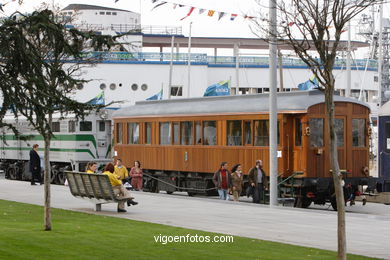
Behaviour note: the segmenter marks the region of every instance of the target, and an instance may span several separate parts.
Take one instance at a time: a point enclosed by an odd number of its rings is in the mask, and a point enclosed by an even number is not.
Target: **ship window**
[[[204,121],[203,124],[203,129],[204,145],[216,145],[217,140],[216,131],[216,121]]]
[[[102,90],[106,89],[106,84],[102,83],[101,85],[100,83],[100,89]]]
[[[202,143],[202,125],[200,121],[196,121],[195,124],[195,137],[196,143],[197,145],[201,145]]]
[[[102,15],[105,15],[105,12],[101,12],[98,14]]]
[[[116,143],[121,144],[122,144],[123,128],[123,124],[121,123],[117,123],[116,126]]]
[[[295,121],[295,146],[302,146],[302,125],[301,120],[300,118],[296,118]]]
[[[364,147],[365,145],[365,119],[352,119],[352,143],[353,147]]]
[[[106,15],[111,15],[111,12],[106,12]]]
[[[72,133],[70,132],[76,132],[76,125],[75,121],[69,121],[68,124],[68,132]]]
[[[252,137],[251,122],[249,121],[245,121],[244,124],[245,143],[243,144],[247,145],[252,144]]]
[[[148,85],[146,84],[142,84],[141,86],[141,90],[144,91],[146,91],[148,89]]]
[[[187,122],[181,122],[181,144],[184,145],[193,145],[193,123],[189,121]]]
[[[171,86],[170,90],[171,94],[171,96],[183,96],[182,91],[182,86]]]
[[[323,137],[324,131],[324,119],[322,118],[312,118],[309,120],[310,136],[310,143],[311,147],[323,147],[324,145],[324,141]]]
[[[51,127],[52,132],[60,132],[60,122],[52,122]]]
[[[92,131],[92,122],[90,121],[81,121],[80,124],[80,131]]]
[[[344,145],[344,120],[342,119],[335,119],[335,128],[337,140],[337,146],[339,147],[343,147]]]
[[[115,83],[111,83],[110,85],[110,89],[113,90],[117,89],[116,88],[116,84]]]
[[[227,145],[230,146],[237,146],[242,145],[242,121],[238,120],[234,120],[230,121],[227,121]]]
[[[178,145],[180,144],[180,123],[178,122],[173,122],[173,144]]]
[[[160,144],[163,145],[167,145],[171,144],[171,123],[169,122],[163,122],[165,123],[160,123],[160,129],[159,127],[160,133]]]
[[[139,144],[139,123],[128,123],[128,144]]]
[[[112,15],[117,15],[117,12],[112,12]]]
[[[136,84],[132,84],[131,87],[132,90],[135,91],[138,89],[138,85]]]
[[[152,134],[152,124],[151,122],[147,122],[146,124],[145,122],[145,144],[151,144]]]

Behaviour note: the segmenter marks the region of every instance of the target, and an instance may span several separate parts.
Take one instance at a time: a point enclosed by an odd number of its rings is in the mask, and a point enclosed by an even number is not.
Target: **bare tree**
[[[382,3],[382,0],[325,0],[321,1],[315,0],[291,0],[277,2],[278,18],[278,32],[276,36],[280,41],[290,46],[295,52],[307,65],[319,81],[320,89],[324,92],[325,98],[327,121],[330,144],[330,160],[337,204],[338,215],[338,259],[346,259],[345,207],[345,201],[343,193],[342,178],[338,162],[336,134],[334,124],[335,108],[333,96],[335,85],[335,78],[333,74],[333,69],[337,53],[340,49],[340,42],[342,34],[347,28],[347,23],[357,15],[370,6],[375,4]],[[260,19],[254,20],[253,30],[258,32],[258,35],[271,34],[266,30],[268,21],[265,15],[261,15]],[[257,0],[260,6],[264,8],[263,1]]]

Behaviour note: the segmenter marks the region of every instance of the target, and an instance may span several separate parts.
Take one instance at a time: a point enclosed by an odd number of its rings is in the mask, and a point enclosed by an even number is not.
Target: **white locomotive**
[[[84,171],[86,164],[90,161],[94,161],[101,165],[111,161],[112,133],[111,116],[112,110],[106,109],[99,112],[93,112],[85,117],[83,121],[77,120],[73,115],[68,115],[65,119],[59,120],[59,117],[53,116],[52,130],[54,134],[51,143],[50,153],[51,175],[51,183],[63,184],[65,180],[64,170],[71,170]],[[43,137],[30,127],[26,119],[22,118],[15,119],[13,116],[8,116],[3,120],[15,125],[23,137],[28,140],[18,139],[10,129],[2,128],[0,134],[0,167],[5,173],[6,178],[12,179],[27,180],[31,180],[31,174],[29,170],[29,152],[35,143],[39,145],[39,153],[42,161],[41,165],[43,166],[44,142]]]

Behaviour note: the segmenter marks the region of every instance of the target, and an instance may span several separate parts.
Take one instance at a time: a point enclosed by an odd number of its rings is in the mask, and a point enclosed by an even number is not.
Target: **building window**
[[[242,121],[238,120],[233,120],[235,121],[227,121],[227,145],[230,146],[237,146],[242,145]]]
[[[171,144],[171,123],[169,122],[163,122],[165,123],[160,123],[160,128],[159,126],[160,134],[160,144],[163,145],[167,145]]]
[[[244,124],[244,135],[245,133],[244,144],[247,145],[252,144],[252,137],[251,122],[249,121],[245,121]]]
[[[69,121],[68,124],[68,132],[76,132],[76,122],[72,120],[73,121]]]
[[[337,118],[333,120],[335,120],[335,125],[334,123],[335,129],[337,140],[337,146],[339,147],[343,147],[344,145],[344,120],[342,119],[337,119]]]
[[[352,119],[352,141],[353,147],[365,147],[365,119]]]
[[[180,123],[178,122],[173,122],[173,144],[176,145],[180,145]]]
[[[146,124],[145,122],[145,144],[151,144],[152,140],[152,124],[151,122],[147,122]]]
[[[123,130],[123,124],[121,123],[117,123],[116,126],[116,143],[121,144],[122,144]]]
[[[203,144],[206,145],[216,145],[217,141],[216,131],[217,133],[216,125],[216,121],[204,121],[203,124],[203,136],[204,140]]]
[[[170,90],[171,96],[182,96],[182,86],[171,86]]]
[[[195,137],[196,143],[197,145],[201,145],[202,143],[202,125],[200,121],[196,121],[195,124]]]
[[[187,121],[189,122],[181,122],[181,144],[184,145],[193,145],[193,122]]]
[[[92,122],[90,121],[81,121],[80,124],[80,131],[92,131]]]
[[[242,95],[249,94],[249,88],[239,88],[239,90],[238,94]]]
[[[312,118],[309,120],[310,138],[310,146],[313,147],[323,147],[324,145],[324,141],[323,137],[324,131],[324,119],[322,118]]]
[[[60,132],[60,122],[52,122],[51,127],[52,132]]]
[[[99,124],[99,131],[101,132],[105,132],[105,127],[106,125],[104,121],[100,121]]]
[[[128,123],[128,144],[139,144],[139,123]]]
[[[295,121],[295,146],[302,146],[302,125],[301,120],[300,118],[296,118]]]

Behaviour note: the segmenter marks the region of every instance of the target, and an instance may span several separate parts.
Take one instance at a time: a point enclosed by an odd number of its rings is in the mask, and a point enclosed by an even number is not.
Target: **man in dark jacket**
[[[253,197],[253,203],[260,203],[260,199],[264,198],[263,192],[268,189],[268,182],[264,171],[262,168],[262,161],[260,160],[256,160],[256,166],[249,170],[249,183],[254,190]]]
[[[227,168],[228,168],[228,163],[226,162],[222,162],[219,170],[215,172],[214,176],[213,177],[213,181],[218,190],[219,195],[221,200],[229,200],[229,196],[228,194],[229,190],[232,186],[232,180],[230,172]]]
[[[34,180],[38,180],[40,184],[42,184],[41,173],[41,161],[39,156],[37,152],[39,147],[39,145],[38,144],[34,144],[33,147],[34,148],[30,150],[30,163],[29,161],[30,171],[32,175],[31,178],[31,185],[36,185]]]

